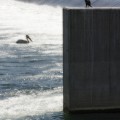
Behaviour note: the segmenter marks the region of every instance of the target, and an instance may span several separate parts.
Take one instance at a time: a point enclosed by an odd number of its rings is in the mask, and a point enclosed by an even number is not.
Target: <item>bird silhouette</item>
[[[30,42],[31,41],[33,40],[27,35],[26,36],[26,40],[20,39],[15,42],[21,44],[26,44]]]
[[[86,6],[87,7],[92,7],[91,2],[90,0],[85,0]]]

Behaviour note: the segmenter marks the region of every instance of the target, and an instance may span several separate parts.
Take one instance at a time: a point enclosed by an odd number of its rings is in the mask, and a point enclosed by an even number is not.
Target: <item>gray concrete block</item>
[[[65,8],[63,11],[63,83],[64,109],[69,111],[82,110],[86,110],[113,109],[120,108],[120,8],[92,8],[88,9],[84,8],[76,9]]]

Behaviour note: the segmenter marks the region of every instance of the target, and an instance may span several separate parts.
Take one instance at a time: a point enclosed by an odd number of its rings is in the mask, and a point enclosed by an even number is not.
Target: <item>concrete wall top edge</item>
[[[89,7],[91,8],[81,7],[66,7],[62,9],[69,10],[120,10],[120,7],[91,7],[93,8]]]

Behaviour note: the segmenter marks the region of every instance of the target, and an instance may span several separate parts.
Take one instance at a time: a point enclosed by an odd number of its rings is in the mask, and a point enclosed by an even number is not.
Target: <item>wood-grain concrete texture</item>
[[[112,109],[116,109],[120,108],[120,8],[92,8],[88,9],[84,8],[79,9],[65,8],[63,11],[63,83],[64,109],[70,111],[83,110],[87,110]]]

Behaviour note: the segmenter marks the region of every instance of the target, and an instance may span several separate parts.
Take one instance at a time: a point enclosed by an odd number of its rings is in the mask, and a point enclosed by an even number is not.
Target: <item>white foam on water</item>
[[[0,100],[0,119],[2,120],[9,119],[13,120],[11,119],[16,119],[20,118],[19,119],[27,116],[42,115],[48,113],[57,112],[62,111],[62,100],[63,98],[61,92],[62,94],[62,90],[60,87],[59,89],[43,92],[38,92],[36,96],[36,94],[26,95],[22,95],[22,94],[18,96],[9,98],[9,99]]]

